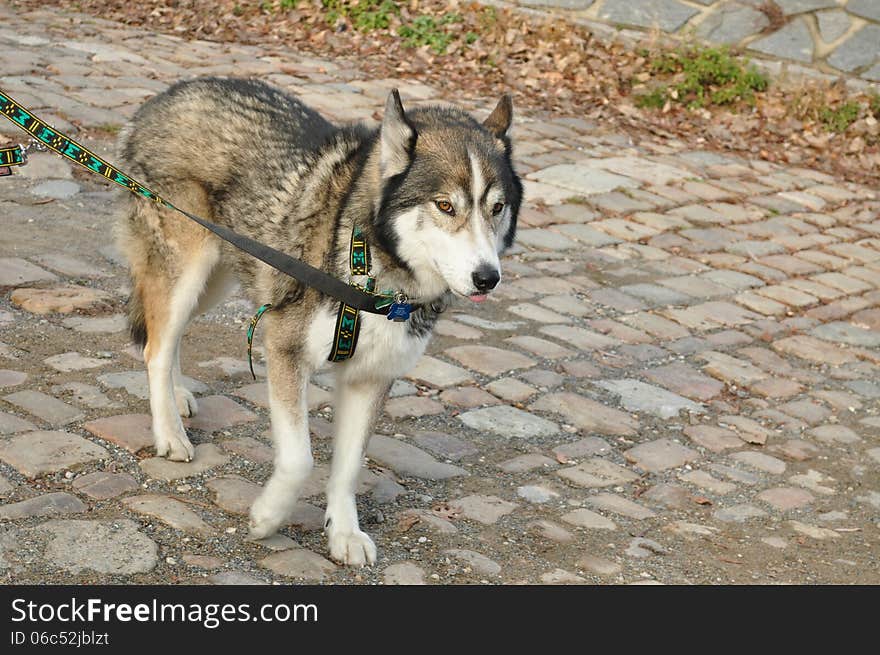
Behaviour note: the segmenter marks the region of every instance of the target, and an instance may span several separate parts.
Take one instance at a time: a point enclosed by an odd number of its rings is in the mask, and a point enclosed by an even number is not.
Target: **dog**
[[[346,282],[351,279],[349,250],[355,227],[369,245],[375,287],[405,294],[416,306],[408,322],[394,322],[381,315],[361,313],[357,349],[347,361],[328,362],[339,301],[328,297],[227,244],[184,216],[134,196],[120,223],[119,241],[131,267],[132,290],[128,311],[132,337],[143,349],[149,382],[152,423],[157,455],[188,462],[195,454],[180,418],[196,414],[197,401],[181,382],[180,340],[190,320],[222,300],[239,284],[256,306],[272,303],[263,320],[272,431],[275,451],[273,472],[249,512],[252,538],[266,538],[284,525],[313,466],[306,397],[310,374],[325,366],[335,371],[334,448],[324,524],[331,558],[357,567],[376,562],[376,546],[360,528],[354,493],[366,444],[391,383],[410,369],[424,352],[439,313],[453,296],[482,302],[501,280],[500,256],[514,240],[523,187],[513,167],[511,142],[512,100],[505,94],[482,124],[457,107],[427,106],[405,111],[396,90],[389,93],[380,126],[333,124],[293,96],[260,81],[229,78],[203,78],[179,83],[144,103],[121,135],[122,156],[132,174],[181,208],[296,257]]]

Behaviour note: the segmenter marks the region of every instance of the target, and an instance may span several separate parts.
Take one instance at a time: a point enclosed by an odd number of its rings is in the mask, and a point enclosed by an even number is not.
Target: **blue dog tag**
[[[411,305],[408,303],[395,302],[390,308],[387,319],[397,322],[404,322],[409,319],[411,311]]]

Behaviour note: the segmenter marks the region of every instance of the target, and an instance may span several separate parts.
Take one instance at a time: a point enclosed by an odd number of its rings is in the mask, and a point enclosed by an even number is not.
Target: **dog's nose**
[[[488,265],[483,265],[472,273],[472,280],[477,290],[481,292],[486,292],[492,290],[497,285],[500,280],[500,272],[495,268]]]

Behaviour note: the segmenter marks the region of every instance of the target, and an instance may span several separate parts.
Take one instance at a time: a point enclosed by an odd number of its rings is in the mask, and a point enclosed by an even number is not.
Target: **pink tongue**
[[[469,299],[476,303],[479,303],[483,302],[487,299],[487,295],[483,294],[475,294],[469,296]]]

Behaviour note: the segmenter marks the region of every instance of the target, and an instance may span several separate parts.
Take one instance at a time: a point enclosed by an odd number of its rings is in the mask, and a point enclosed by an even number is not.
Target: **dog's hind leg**
[[[178,359],[181,338],[197,307],[199,298],[219,259],[219,248],[215,240],[206,238],[199,249],[189,254],[180,274],[171,284],[163,321],[148,325],[148,342],[145,351],[149,381],[151,410],[157,454],[173,460],[190,461],[195,451],[186,435],[180,416],[185,402],[190,414],[196,408],[189,405],[190,392],[175,384],[175,374],[180,376]]]
[[[236,285],[236,278],[232,271],[221,266],[216,266],[205,283],[204,288],[199,296],[197,305],[191,316],[198,316],[208,311],[228,296]],[[178,413],[182,417],[190,417],[195,416],[198,410],[198,405],[194,395],[185,387],[180,362],[180,339],[178,339],[172,371],[172,377],[175,401]]]
[[[366,444],[385,395],[390,387],[390,382],[378,382],[371,380],[352,382],[341,375],[337,375],[334,410],[335,438],[331,473],[327,487],[327,508],[325,518],[325,532],[328,538],[331,557],[342,563],[358,566],[376,563],[376,548],[370,537],[360,530],[355,495],[358,480],[363,464],[364,452]]]
[[[307,391],[310,372],[308,365],[300,355],[299,351],[290,349],[290,334],[284,334],[285,321],[269,312],[266,317],[266,342],[271,423],[275,452],[273,471],[262,492],[253,505],[250,514],[250,533],[253,538],[264,538],[276,532],[288,519],[296,503],[299,491],[311,472],[313,465],[308,420]]]

